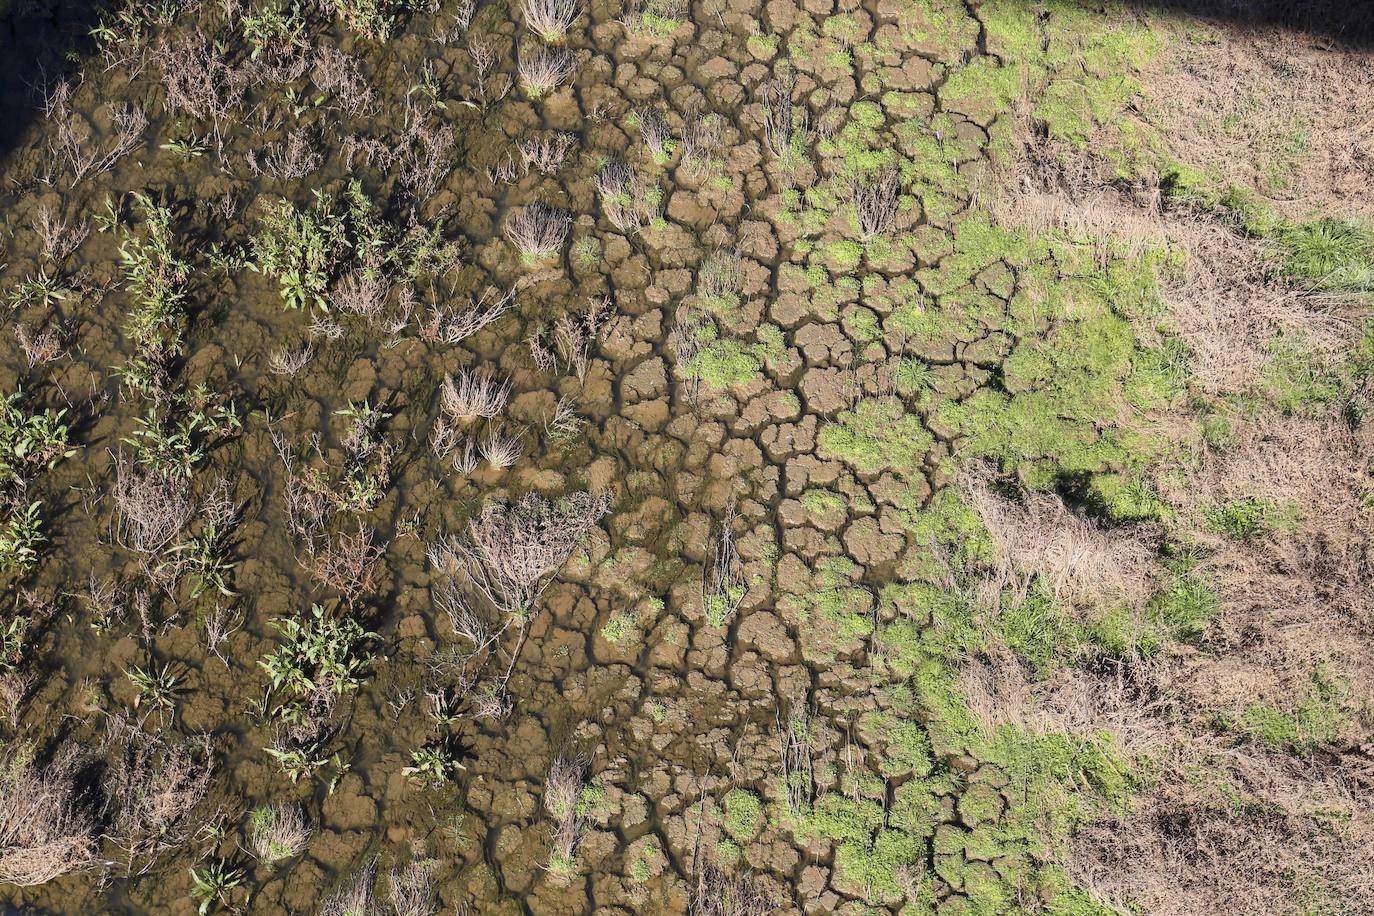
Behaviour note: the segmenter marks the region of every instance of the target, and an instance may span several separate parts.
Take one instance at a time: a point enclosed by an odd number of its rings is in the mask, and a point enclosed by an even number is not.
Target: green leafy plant
[[[150,660],[147,666],[134,666],[124,672],[137,691],[134,702],[135,709],[145,704],[156,709],[166,711],[174,709],[179,678],[173,673],[169,664],[160,664],[155,660]]]
[[[326,688],[339,695],[357,689],[361,684],[374,658],[364,647],[376,636],[347,614],[329,614],[317,603],[304,620],[294,617],[272,623],[284,639],[283,645],[258,663],[268,672],[273,689],[303,697],[318,688]]]
[[[198,905],[198,912],[203,915],[208,913],[217,905],[223,905],[227,902],[232,891],[242,883],[246,876],[243,869],[232,866],[225,860],[220,859],[202,868],[189,868],[193,884],[190,895]]]
[[[411,764],[402,768],[402,773],[408,777],[422,781],[432,786],[437,786],[451,781],[466,768],[458,759],[457,751],[450,740],[445,736],[410,752]]]

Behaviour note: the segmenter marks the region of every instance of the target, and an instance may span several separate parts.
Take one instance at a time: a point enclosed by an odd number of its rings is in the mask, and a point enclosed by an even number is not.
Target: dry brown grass
[[[75,746],[65,747],[43,766],[34,761],[33,748],[11,743],[3,748],[3,762],[0,766],[0,881],[23,887],[42,884],[67,873],[96,864],[98,824],[94,813],[78,787],[77,773],[79,763]]]
[[[1196,465],[1179,477],[1161,476],[1160,491],[1183,512],[1182,524],[1207,551],[1206,566],[1216,581],[1223,609],[1212,638],[1224,652],[1192,659],[1177,686],[1207,706],[1233,709],[1261,699],[1289,706],[1301,700],[1315,665],[1327,665],[1347,683],[1354,697],[1374,697],[1374,634],[1370,630],[1374,601],[1368,586],[1374,574],[1374,520],[1368,507],[1374,488],[1368,469],[1374,427],[1351,428],[1339,418],[1297,418],[1266,414],[1240,426],[1230,449],[1200,455]],[[1212,531],[1204,515],[1205,509],[1254,498],[1289,510],[1294,521],[1243,541]]]
[[[1374,74],[1366,53],[1289,29],[1240,27],[1230,22],[1207,29],[1205,40],[1173,41],[1157,72],[1146,78],[1143,106],[1147,118],[1164,130],[1173,146],[1189,164],[1218,174],[1226,181],[1255,188],[1291,216],[1373,214],[1374,203],[1374,123],[1368,116],[1368,100],[1374,93]]]
[[[994,487],[995,479],[988,468],[975,465],[966,469],[957,482],[968,504],[978,513],[991,538],[998,566],[985,581],[992,605],[1007,587],[1024,598],[1034,579],[1050,587],[1055,597],[1077,607],[1099,607],[1116,600],[1138,605],[1146,599],[1152,587],[1156,532],[1144,526],[1108,530],[1070,511],[1058,496],[1045,493],[1025,493],[1017,502],[997,493]]]
[[[1374,913],[1374,861],[1367,854],[1374,837],[1374,813],[1366,802],[1368,788],[1355,788],[1340,774],[1285,759],[1196,739],[1176,745],[1152,761],[1158,778],[1127,814],[1107,817],[1079,831],[1072,842],[1068,871],[1098,898],[1160,916],[1193,916],[1200,913],[1245,914]]]

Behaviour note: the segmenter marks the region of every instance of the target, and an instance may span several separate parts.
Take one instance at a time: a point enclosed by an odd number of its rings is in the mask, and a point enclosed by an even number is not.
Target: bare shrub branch
[[[435,556],[443,566],[464,572],[473,586],[497,609],[512,616],[526,616],[547,584],[547,578],[559,570],[610,506],[610,494],[579,491],[552,501],[531,493],[514,505],[490,503],[468,524],[467,539],[450,539]]]

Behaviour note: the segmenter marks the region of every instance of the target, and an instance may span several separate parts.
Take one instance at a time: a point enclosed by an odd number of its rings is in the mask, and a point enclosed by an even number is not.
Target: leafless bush
[[[493,289],[488,288],[475,300],[470,297],[458,306],[431,306],[428,319],[420,328],[420,336],[427,341],[454,345],[484,329],[507,313],[515,296],[524,286],[523,281],[518,283],[504,295],[498,297]]]
[[[393,167],[399,176],[400,183],[416,200],[423,201],[432,196],[453,171],[457,138],[453,127],[445,122],[435,123],[425,117],[408,117],[406,130],[393,158]]]
[[[132,460],[121,454],[116,459],[114,492],[115,516],[113,537],[121,547],[148,556],[155,554],[171,544],[183,531],[195,512],[195,506],[185,479],[139,468]]]
[[[251,818],[251,844],[255,855],[264,862],[270,865],[299,855],[307,847],[312,831],[305,819],[303,809],[299,804],[291,802],[278,802],[270,806],[264,806],[254,811]]]
[[[369,860],[350,878],[347,884],[326,898],[319,911],[318,916],[378,916],[378,907],[374,900],[373,888],[375,883],[376,871],[376,860]]]
[[[635,112],[641,138],[654,161],[663,164],[670,159],[675,145],[665,119],[660,112],[652,108],[642,108]]]
[[[332,93],[337,96],[344,110],[352,114],[366,114],[374,111],[375,97],[357,59],[327,44],[319,45],[312,76],[317,87],[323,91]]]
[[[683,138],[681,163],[685,176],[699,180],[715,169],[716,163],[723,160],[724,150],[724,120],[719,114],[711,113],[702,117],[689,119]]]
[[[285,144],[274,144],[266,155],[265,166],[266,173],[281,181],[288,181],[300,179],[318,168],[324,158],[313,142],[311,131],[308,127],[300,127],[289,134]]]
[[[547,132],[536,138],[526,138],[518,144],[526,175],[534,169],[544,174],[554,174],[561,166],[568,151],[575,142],[575,138],[572,134],[561,132]]]
[[[304,346],[294,349],[279,349],[273,352],[268,361],[268,370],[274,374],[293,376],[305,366],[313,356],[314,352],[313,345],[307,342]]]
[[[554,208],[540,202],[520,207],[506,222],[505,234],[509,242],[520,251],[522,259],[528,263],[535,263],[560,252],[571,223],[571,216],[565,211]]]
[[[40,364],[44,365],[57,360],[64,354],[62,336],[53,328],[46,328],[32,335],[23,324],[15,323],[14,330],[16,340],[30,368]]]
[[[352,270],[339,280],[329,294],[329,304],[340,312],[358,317],[370,322],[376,321],[385,309],[390,290],[390,286],[386,279],[377,271],[360,268]]]
[[[490,503],[468,524],[467,539],[451,539],[433,555],[443,567],[464,573],[473,586],[497,609],[515,617],[528,614],[547,584],[547,577],[558,571],[610,507],[610,494],[579,491],[552,501],[531,493],[514,505]]]
[[[522,48],[519,55],[518,68],[520,79],[528,97],[539,98],[552,92],[571,76],[574,68],[574,59],[572,53],[566,49],[549,47],[541,45],[530,49]]]
[[[503,469],[513,466],[523,454],[523,446],[519,437],[505,435],[499,426],[492,426],[481,441],[480,450],[483,458],[494,468]]]
[[[697,876],[697,883],[688,913],[692,916],[766,916],[780,911],[780,905],[776,898],[764,888],[743,874],[723,868],[712,862],[703,862]]]
[[[436,586],[434,601],[437,608],[445,613],[455,634],[469,641],[472,645],[472,654],[481,653],[505,630],[497,630],[477,611],[465,597],[458,581],[451,575],[442,577],[442,583]],[[428,554],[432,565],[441,570],[446,557],[443,544],[432,546]]]
[[[499,101],[509,93],[513,84],[508,75],[498,91],[495,87],[489,86],[488,77],[497,61],[497,51],[492,41],[476,39],[469,36],[466,47],[474,67],[478,91],[483,107],[493,102]]]
[[[311,575],[325,587],[339,592],[346,603],[352,603],[373,588],[378,563],[385,550],[385,544],[374,544],[374,532],[360,524],[356,535],[339,534],[326,542],[321,548],[313,549],[306,565]]]
[[[510,381],[498,382],[494,375],[487,373],[481,374],[460,370],[456,378],[446,375],[440,391],[441,408],[447,417],[453,420],[466,420],[480,417],[489,419],[496,416],[504,407],[510,394]]]
[[[523,17],[527,26],[545,41],[552,43],[561,41],[578,15],[579,7],[576,0],[522,0],[521,7]]]
[[[888,169],[866,182],[855,182],[852,186],[852,198],[861,238],[867,241],[885,232],[890,228],[897,213],[899,184],[897,172]]]
[[[195,743],[174,742],[145,732],[133,725],[117,720],[112,725],[113,754],[104,781],[106,813],[109,823],[107,838],[123,854],[122,870],[129,875],[144,874],[153,868],[164,854],[183,847],[202,819],[195,810],[207,794],[213,771],[213,756],[208,735]]]
[[[43,204],[37,208],[31,225],[42,246],[43,254],[47,260],[61,262],[79,247],[89,234],[89,225],[84,222],[70,224],[48,204]]]
[[[438,909],[436,901],[436,888],[433,874],[435,863],[430,860],[418,860],[410,863],[403,868],[393,868],[388,877],[388,896],[395,916],[436,916]]]
[[[16,724],[19,708],[35,683],[35,675],[12,668],[8,668],[0,671],[0,721]]]
[[[36,764],[32,746],[11,744],[5,748],[0,768],[0,881],[23,887],[39,885],[65,874],[91,866],[96,860],[98,826],[95,815],[80,792],[77,782],[77,749],[73,746],[65,747],[43,767]]]
[[[241,73],[229,67],[213,40],[198,30],[193,33],[161,38],[153,50],[153,59],[162,73],[168,111],[173,114],[184,114],[201,121],[223,122],[241,102],[246,84]]]
[[[584,381],[593,344],[597,341],[600,330],[610,312],[610,302],[608,297],[588,298],[587,308],[577,317],[565,315],[559,317],[554,324],[554,338],[560,359],[573,371],[580,382]]]
[[[103,173],[137,146],[147,125],[146,115],[141,107],[128,103],[110,103],[103,109],[110,125],[103,142],[97,137],[91,123],[69,108],[70,84],[62,83],[51,100],[49,116],[53,123],[47,134],[47,153],[43,167],[43,180],[51,184],[63,169],[69,174],[72,187],[86,177]]]

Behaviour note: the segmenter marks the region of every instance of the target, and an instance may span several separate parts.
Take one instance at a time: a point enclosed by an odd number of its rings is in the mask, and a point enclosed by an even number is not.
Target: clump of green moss
[[[763,819],[763,805],[758,796],[748,790],[740,789],[732,789],[723,799],[724,816],[722,822],[722,829],[740,844],[748,844],[757,834]]]
[[[1300,704],[1290,710],[1265,702],[1252,703],[1229,724],[1234,730],[1271,746],[1297,754],[1309,753],[1318,747],[1335,739],[1341,727],[1349,720],[1347,688],[1341,680],[1333,676],[1322,665],[1313,670],[1310,689]]]
[[[875,473],[886,470],[908,473],[918,471],[934,442],[933,436],[927,431],[919,416],[907,412],[901,401],[891,396],[861,400],[853,411],[842,411],[836,421],[821,428],[818,441],[822,456],[841,460],[866,473]]]

